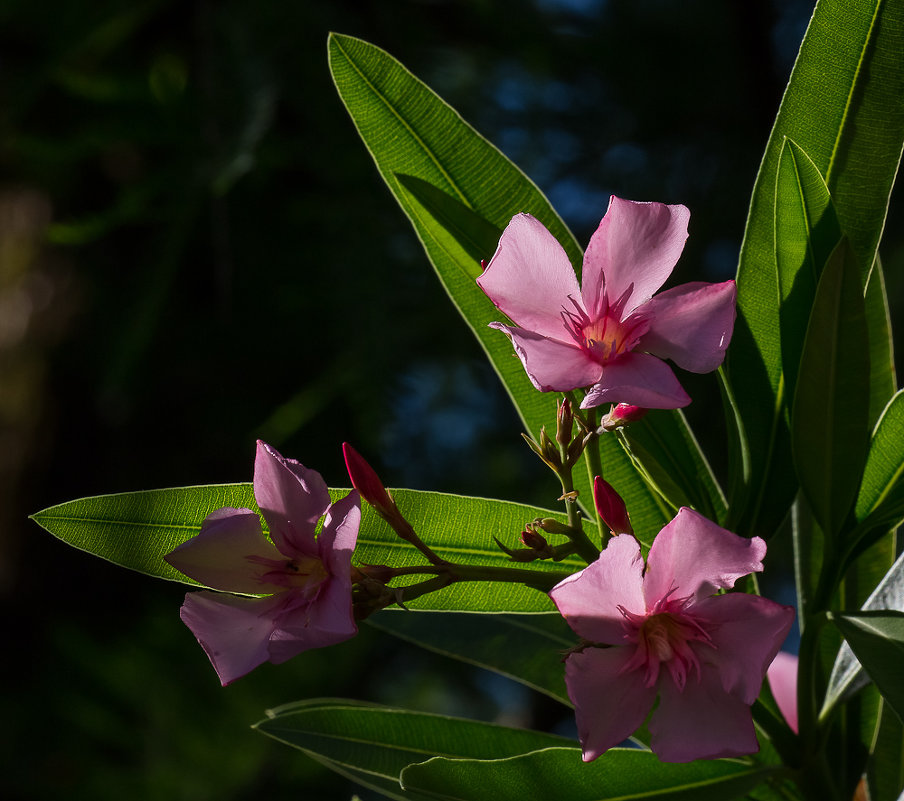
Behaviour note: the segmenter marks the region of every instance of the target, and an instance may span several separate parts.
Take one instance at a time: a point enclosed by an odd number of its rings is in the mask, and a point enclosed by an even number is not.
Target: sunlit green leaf
[[[862,284],[874,260],[885,217],[889,194],[897,171],[904,134],[904,74],[899,56],[904,48],[904,11],[900,4],[871,0],[822,0],[816,6],[779,111],[754,188],[738,271],[739,318],[729,355],[728,372],[745,426],[750,449],[748,470],[732,483],[743,490],[731,503],[744,505],[733,514],[741,531],[770,531],[779,524],[796,491],[782,409],[787,402],[782,379],[778,274],[775,264],[775,182],[780,155],[786,138],[793,139],[810,158],[830,190],[841,228],[850,238]]]
[[[868,339],[862,290],[853,254],[845,239],[829,258],[820,278],[805,339],[792,415],[792,442],[795,465],[802,490],[820,527],[830,538],[838,534],[854,502],[868,448],[868,408],[859,390],[869,382]]]
[[[855,508],[857,520],[871,525],[891,527],[904,517],[904,390],[898,392],[887,406],[874,431]]]
[[[32,518],[55,536],[73,546],[133,570],[166,579],[194,583],[162,561],[165,554],[197,533],[204,518],[216,509],[226,506],[256,509],[251,484],[199,486],[89,497],[51,507],[35,514]],[[515,567],[493,542],[493,537],[515,541],[526,523],[540,517],[552,517],[566,523],[565,516],[546,510],[506,502],[437,493],[394,490],[395,501],[422,538],[441,558],[467,565]],[[514,582],[464,582],[409,602],[412,608],[456,611],[541,612],[555,609],[546,594]],[[424,558],[413,547],[402,541],[365,503],[354,561],[359,564],[388,564],[394,566],[424,564]],[[570,558],[558,563],[542,562],[531,563],[530,568],[544,573],[573,572],[585,564]],[[332,490],[334,498],[348,490]]]
[[[721,760],[676,764],[662,763],[652,752],[633,749],[611,749],[591,764],[582,763],[580,749],[552,748],[507,759],[485,760],[469,760],[437,758],[407,768],[401,773],[404,787],[443,801],[523,801],[527,799],[566,799],[573,801],[637,800],[684,801],[728,801],[743,795],[774,773],[774,769],[753,768],[740,762]]]
[[[775,256],[779,280],[782,359],[786,397],[793,398],[801,354],[818,281],[824,265],[841,238],[841,232],[828,190],[820,173],[805,152],[793,141],[786,139],[779,158],[775,197]]]
[[[582,256],[578,243],[538,188],[508,159],[461,118],[448,104],[392,57],[375,46],[348,36],[332,34],[329,43],[330,65],[336,87],[384,180],[411,222],[449,296],[482,345],[530,434],[537,436],[542,425],[553,431],[555,424],[555,396],[538,392],[530,383],[506,336],[487,327],[489,323],[500,319],[500,313],[473,281],[479,273],[479,260],[492,258],[496,243],[489,238],[490,230],[501,231],[516,213],[527,212],[541,221],[564,247],[579,274]],[[612,437],[599,440],[608,479],[625,498],[637,533],[648,543],[669,518]],[[591,478],[586,470],[577,470],[574,477],[580,500],[586,511],[592,511]]]
[[[406,766],[438,755],[461,758],[503,758],[550,746],[566,746],[573,742],[559,736],[458,718],[396,709],[342,699],[315,699],[268,710],[268,717],[254,726],[257,730],[281,742],[296,748],[330,768],[366,786],[397,799],[424,799],[432,796],[400,789],[399,775]]]

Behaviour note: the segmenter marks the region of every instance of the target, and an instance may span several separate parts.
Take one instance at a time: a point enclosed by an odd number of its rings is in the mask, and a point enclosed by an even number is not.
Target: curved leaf
[[[866,525],[891,527],[904,517],[904,390],[900,390],[889,402],[874,431],[855,507],[855,517]]]
[[[163,556],[197,533],[204,518],[217,508],[228,506],[257,510],[251,484],[197,486],[89,497],[50,507],[31,517],[48,531],[69,544],[120,565],[156,577],[196,584],[163,561]],[[564,523],[565,516],[550,511],[509,502],[409,490],[393,490],[397,504],[421,536],[442,558],[462,564],[495,567],[514,567],[494,543],[493,538],[515,539],[526,523],[540,517],[553,517]],[[411,601],[411,608],[479,612],[549,612],[555,608],[545,594],[520,584],[501,582],[460,583]],[[354,561],[359,564],[388,564],[394,566],[425,564],[419,552],[402,540],[365,503]],[[573,558],[558,563],[536,562],[530,568],[544,572],[574,572],[585,564]],[[331,490],[334,499],[349,490]]]
[[[868,405],[861,396],[861,388],[869,383],[868,337],[862,288],[857,276],[853,253],[843,239],[829,259],[819,280],[802,353],[798,383],[792,413],[792,444],[795,466],[803,493],[821,529],[831,538],[839,533],[853,504],[861,478],[868,447]]]
[[[902,720],[904,720],[904,686],[901,681],[901,666],[904,661],[904,612],[884,610],[854,614],[831,614],[831,618],[843,635],[867,673],[879,689],[882,695]]]
[[[254,728],[272,738],[298,749],[330,768],[366,786],[396,799],[425,799],[431,796],[400,789],[399,775],[407,765],[438,755],[453,757],[506,757],[545,747],[570,745],[573,741],[555,735],[452,717],[410,711],[340,699],[314,699],[269,710],[266,719],[256,724]]]
[[[403,787],[443,801],[515,801],[566,798],[570,801],[703,801],[724,801],[744,795],[775,772],[774,768],[753,768],[740,762],[726,760],[698,761],[686,764],[662,763],[652,752],[635,749],[611,749],[593,763],[582,763],[580,749],[550,748],[545,750],[506,759],[469,760],[437,758],[405,768],[401,776]]]

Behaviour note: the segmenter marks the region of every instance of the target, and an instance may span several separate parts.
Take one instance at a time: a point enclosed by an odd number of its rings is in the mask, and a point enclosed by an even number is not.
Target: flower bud
[[[567,449],[572,440],[572,436],[574,417],[570,402],[568,398],[563,399],[557,410],[557,419],[556,440],[562,447]]]
[[[377,474],[365,459],[348,443],[343,443],[343,453],[348,473],[353,486],[360,493],[361,497],[382,514],[394,509],[395,505]]]
[[[527,547],[536,550],[541,551],[548,548],[548,542],[543,536],[533,529],[528,527],[522,533],[520,537],[521,542]]]
[[[599,433],[606,431],[612,431],[623,427],[644,417],[649,410],[645,408],[634,405],[620,403],[610,409],[609,413],[602,418]]]
[[[623,534],[633,534],[633,529],[631,525],[624,500],[620,496],[611,485],[599,476],[594,479],[593,491],[596,508],[600,517],[614,535]]]

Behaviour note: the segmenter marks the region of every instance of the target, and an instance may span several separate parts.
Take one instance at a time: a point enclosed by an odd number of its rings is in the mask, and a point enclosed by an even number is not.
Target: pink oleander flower
[[[767,672],[768,683],[779,710],[791,729],[798,734],[797,682],[798,678],[798,657],[789,653],[781,651],[776,655]]]
[[[205,650],[224,686],[266,661],[281,663],[304,651],[341,642],[358,632],[352,613],[351,561],[360,522],[360,502],[356,490],[333,504],[321,475],[282,455],[259,440],[254,471],[254,497],[269,527],[270,539],[263,533],[259,516],[252,509],[221,508],[206,517],[199,533],[163,558],[177,570],[209,587],[242,596],[202,591],[187,594],[179,615]],[[318,535],[314,532],[321,517],[324,523]]]
[[[581,287],[564,249],[539,221],[524,213],[514,217],[503,233],[495,254],[477,283],[499,309],[517,325],[490,324],[508,335],[532,383],[538,390],[567,392],[581,387],[591,387],[580,406],[587,409],[608,402],[667,409],[685,407],[691,400],[663,358],[690,372],[707,373],[719,367],[734,330],[736,288],[733,281],[716,284],[699,282],[684,284],[654,296],[672,272],[686,241],[689,212],[684,206],[634,202],[614,197],[584,255]]]
[[[793,622],[794,609],[764,598],[742,593],[713,595],[719,589],[732,587],[738,578],[761,569],[766,546],[761,538],[745,539],[722,528],[690,509],[683,507],[655,538],[645,566],[637,540],[626,534],[613,537],[595,562],[555,586],[549,593],[571,628],[589,643],[566,658],[566,685],[574,705],[584,761],[592,761],[633,733],[645,721],[658,696],[660,702],[650,717],[651,749],[665,762],[688,762],[696,759],[741,756],[759,750],[750,708],[758,695],[767,670]]]

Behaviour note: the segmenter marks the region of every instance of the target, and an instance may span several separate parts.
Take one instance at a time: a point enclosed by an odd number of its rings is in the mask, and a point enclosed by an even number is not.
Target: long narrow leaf
[[[133,570],[166,579],[194,583],[162,561],[164,555],[197,533],[206,515],[223,506],[256,508],[251,484],[200,486],[89,497],[51,507],[33,515],[33,519],[54,535],[73,546]],[[553,517],[565,523],[564,516],[547,510],[500,501],[410,490],[396,490],[393,497],[419,534],[442,558],[462,564],[495,567],[515,567],[494,543],[493,538],[516,541],[525,524],[539,517]],[[460,583],[411,601],[412,608],[460,611],[504,612],[547,612],[555,609],[545,594],[518,583],[497,582]],[[361,564],[415,565],[425,563],[419,552],[403,541],[365,503],[354,562]],[[530,567],[543,572],[574,571],[585,565],[574,558],[557,563],[535,562]],[[347,490],[332,490],[334,498]]]
[[[527,799],[566,799],[576,801],[726,801],[745,794],[774,773],[774,769],[752,768],[740,762],[723,760],[695,762],[681,765],[660,762],[652,752],[633,749],[611,749],[593,763],[583,764],[579,749],[552,748],[508,759],[460,760],[437,758],[407,768],[401,773],[404,787],[443,801],[523,801]]]
[[[803,348],[799,377],[792,413],[792,442],[795,466],[803,492],[820,527],[830,538],[838,534],[853,504],[861,478],[868,446],[868,408],[859,391],[869,381],[868,340],[863,294],[852,252],[845,239],[829,258],[820,278]]]

